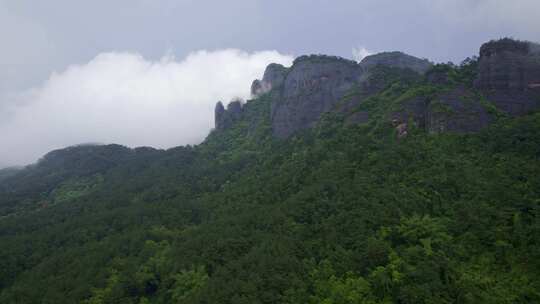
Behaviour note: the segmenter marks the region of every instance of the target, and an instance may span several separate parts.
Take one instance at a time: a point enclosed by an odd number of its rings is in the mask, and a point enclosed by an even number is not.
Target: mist
[[[0,151],[0,163],[5,166],[27,164],[35,161],[50,150],[82,143],[116,143],[132,147],[147,146],[161,148],[200,143],[214,126],[213,108],[219,99],[226,103],[234,98],[249,98],[251,81],[262,76],[266,65],[274,62],[289,66],[293,60],[292,56],[280,54],[276,51],[246,52],[234,48],[214,51],[197,51],[180,60],[169,54],[156,61],[147,60],[139,54],[128,52],[113,52],[101,53],[85,64],[72,65],[60,72],[55,72],[40,86],[4,97],[0,105],[0,136],[3,147]]]

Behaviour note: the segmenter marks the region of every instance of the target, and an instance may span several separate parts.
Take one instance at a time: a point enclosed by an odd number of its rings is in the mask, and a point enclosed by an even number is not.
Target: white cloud
[[[213,126],[213,109],[218,100],[228,101],[234,97],[249,98],[251,80],[261,77],[266,66],[273,62],[290,65],[293,58],[274,51],[249,53],[234,49],[194,52],[181,61],[169,55],[158,61],[149,61],[134,53],[102,53],[86,64],[71,66],[59,73],[53,73],[42,86],[16,95],[0,105],[0,137],[2,141],[0,160],[11,165],[31,162],[52,149],[85,142],[116,143],[132,146],[151,146],[163,148],[200,142]]]
[[[359,47],[357,48],[353,48],[352,52],[353,60],[359,62],[367,56],[372,55],[373,53],[364,47]]]

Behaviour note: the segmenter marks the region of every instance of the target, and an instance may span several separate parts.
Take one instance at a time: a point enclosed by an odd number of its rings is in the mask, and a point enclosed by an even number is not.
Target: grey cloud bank
[[[0,159],[7,164],[22,164],[31,162],[50,150],[84,142],[119,143],[130,146],[151,146],[162,148],[199,143],[213,126],[213,107],[218,100],[229,100],[236,97],[248,98],[250,82],[260,75],[268,64],[274,62],[290,65],[293,58],[274,51],[248,53],[233,49],[214,51],[197,51],[180,61],[167,55],[158,61],[149,61],[135,53],[102,53],[86,64],[69,66],[64,72],[55,73],[40,87],[12,96],[13,100],[0,106],[0,116],[4,117],[0,124],[0,136],[3,148],[0,152]]]
[[[273,1],[253,0],[117,0],[74,1],[70,0],[34,1],[0,0],[0,138],[2,142],[0,164],[19,164],[33,161],[48,150],[82,142],[113,142],[129,145],[153,145],[162,147],[199,142],[211,128],[211,109],[216,100],[246,95],[252,80],[261,76],[264,66],[271,61],[286,63],[292,58],[280,54],[322,53],[358,59],[372,52],[398,50],[438,62],[458,61],[477,53],[480,43],[505,36],[540,41],[540,0],[417,0],[405,1],[383,0],[277,0]],[[183,61],[161,56],[168,50]],[[218,64],[224,65],[228,61],[226,76]],[[260,50],[278,50],[274,52],[254,53]],[[204,49],[208,52],[193,52]]]

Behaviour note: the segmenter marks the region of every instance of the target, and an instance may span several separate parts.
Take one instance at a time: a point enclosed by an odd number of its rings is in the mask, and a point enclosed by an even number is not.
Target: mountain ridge
[[[271,117],[273,134],[279,138],[286,138],[303,129],[313,127],[325,112],[335,111],[338,103],[345,97],[350,99],[352,94],[356,100],[347,107],[355,108],[365,99],[382,91],[390,82],[384,81],[374,82],[376,70],[382,68],[400,70],[402,79],[409,71],[417,74],[418,79],[424,78],[430,84],[448,87],[451,92],[446,93],[441,91],[438,96],[417,96],[426,104],[421,111],[426,113],[419,124],[430,126],[424,121],[429,120],[439,126],[431,125],[430,130],[466,132],[475,132],[493,121],[493,108],[487,105],[487,100],[492,100],[496,110],[509,115],[523,115],[538,108],[540,101],[540,64],[538,58],[538,45],[531,42],[523,42],[504,38],[499,40],[493,40],[481,45],[478,59],[468,59],[462,64],[468,79],[453,80],[450,84],[448,74],[456,74],[451,66],[439,65],[432,68],[433,64],[426,60],[417,58],[400,52],[385,52],[368,56],[359,63],[342,58],[324,55],[310,55],[298,57],[289,69],[274,63],[268,66],[262,79],[253,81],[251,92],[254,97],[272,92],[272,104]],[[444,115],[433,113],[428,106],[430,98],[440,98],[440,104],[457,115]],[[413,117],[418,116],[418,111],[413,105],[401,113],[396,113],[390,120],[398,120],[398,126],[406,123],[403,118],[410,117],[406,112],[417,112]],[[353,114],[349,121],[366,122],[368,113]],[[497,87],[493,87],[490,83],[506,77],[511,85],[506,87],[504,82]],[[235,104],[230,123],[241,112],[241,104]],[[493,69],[490,65],[504,70],[495,75],[491,75]],[[225,125],[216,118],[216,129],[223,129]],[[341,107],[338,111],[346,115],[348,110]],[[480,118],[480,122],[474,122],[474,112]],[[468,98],[471,102],[462,102]]]

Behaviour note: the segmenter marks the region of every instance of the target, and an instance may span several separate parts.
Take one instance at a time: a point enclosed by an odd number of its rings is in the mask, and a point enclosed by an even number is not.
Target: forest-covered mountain
[[[0,170],[0,303],[411,303],[540,303],[540,83],[540,48],[534,43],[503,39],[483,44],[478,57],[469,58],[460,65],[431,63],[396,51],[369,56],[359,63],[335,57],[318,55],[298,57],[290,68],[270,64],[261,80],[253,81],[253,100],[216,105],[216,127],[202,144],[163,150],[106,145],[81,145],[51,152],[33,166]]]

